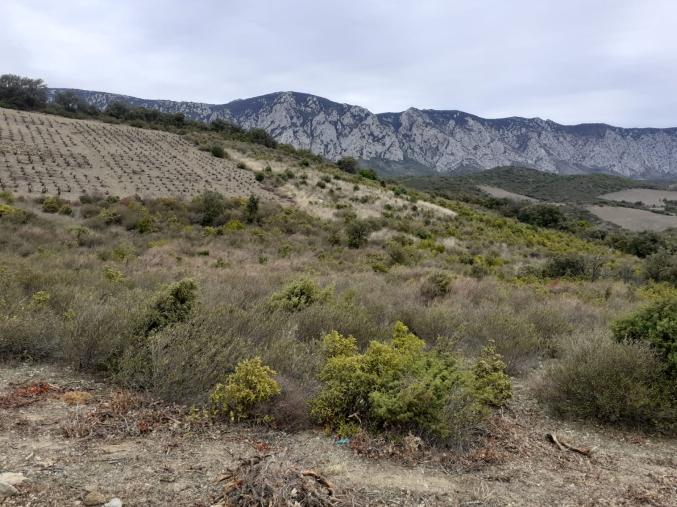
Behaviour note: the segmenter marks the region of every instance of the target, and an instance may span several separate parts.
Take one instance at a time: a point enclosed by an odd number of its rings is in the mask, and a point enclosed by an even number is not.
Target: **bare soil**
[[[646,230],[655,231],[660,231],[675,227],[677,227],[677,216],[659,214],[646,210],[613,206],[589,206],[587,209],[602,220],[610,222],[624,228],[634,231],[642,231]]]
[[[677,191],[651,189],[635,188],[601,195],[600,198],[608,200],[619,201],[625,201],[633,203],[640,202],[646,206],[658,208],[664,208],[664,200],[677,200]]]
[[[478,189],[479,188],[493,197],[498,198],[504,198],[519,201],[538,202],[539,200],[528,196],[508,191],[498,187],[489,186],[485,185],[478,185]]]
[[[0,108],[0,189],[24,196],[57,195],[73,201],[81,195],[98,193],[106,195],[123,196],[139,195],[143,197],[178,196],[190,197],[208,190],[218,191],[229,197],[259,195],[268,199],[275,199],[275,195],[262,188],[251,171],[238,168],[235,161],[216,158],[209,153],[202,151],[182,137],[171,133],[87,120],[78,120],[37,113],[18,111]]]
[[[134,394],[119,392],[100,380],[51,365],[0,365],[0,472],[23,473],[29,480],[17,486],[19,495],[8,498],[2,506],[82,505],[86,494],[97,491],[104,499],[120,498],[126,506],[209,506],[221,501],[224,471],[236,467],[241,459],[270,454],[268,459],[290,462],[321,475],[335,487],[338,505],[467,505],[527,505],[674,506],[677,495],[677,441],[551,419],[520,388],[510,408],[495,417],[480,445],[464,453],[416,448],[396,449],[378,440],[341,445],[320,430],[291,434],[274,430],[200,422],[187,416],[185,408],[160,403]],[[547,432],[556,432],[560,440],[591,451],[589,456],[558,448],[544,437]]]

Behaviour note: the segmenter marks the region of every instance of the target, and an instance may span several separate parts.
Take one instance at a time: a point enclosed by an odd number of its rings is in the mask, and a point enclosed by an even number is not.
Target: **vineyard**
[[[201,151],[181,136],[169,133],[92,121],[77,120],[41,114],[0,109],[0,190],[26,196],[57,195],[67,199],[75,199],[82,194],[127,195],[139,195],[145,197],[172,196],[192,197],[208,190],[214,190],[231,197],[264,194],[271,197],[255,180],[252,172],[238,167],[232,160],[216,158],[207,152]]]

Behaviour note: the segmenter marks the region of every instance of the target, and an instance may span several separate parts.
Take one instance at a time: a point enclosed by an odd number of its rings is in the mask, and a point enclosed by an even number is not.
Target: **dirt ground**
[[[642,231],[646,230],[655,231],[662,231],[670,228],[677,227],[677,216],[659,214],[646,210],[613,206],[590,206],[586,208],[599,218],[603,220],[633,231]]]
[[[8,472],[23,474],[27,480],[16,484],[17,494],[5,499],[3,506],[41,506],[98,505],[117,497],[126,506],[218,506],[225,485],[219,479],[242,459],[264,454],[271,460],[284,460],[324,476],[335,488],[337,505],[485,506],[526,505],[677,506],[677,445],[675,441],[550,419],[519,388],[511,408],[495,418],[482,445],[462,454],[413,448],[406,452],[390,452],[384,443],[338,445],[334,439],[317,430],[291,434],[279,431],[197,422],[187,416],[184,409],[119,392],[97,379],[73,373],[57,366],[33,365],[0,365],[0,474]],[[544,436],[555,431],[560,441],[591,450],[589,456],[558,448]]]
[[[601,195],[600,198],[614,201],[641,202],[646,206],[658,208],[664,208],[664,200],[677,200],[677,191],[636,188]]]
[[[518,201],[539,202],[539,200],[531,197],[520,194],[515,193],[496,187],[484,185],[478,185],[478,189],[479,188],[493,197],[498,198],[505,198],[514,200]]]
[[[216,158],[209,153],[201,151],[181,136],[165,132],[86,120],[77,120],[39,113],[17,111],[0,108],[0,189],[24,196],[59,195],[63,198],[73,200],[84,194],[100,193],[105,195],[155,197],[176,196],[191,197],[207,190],[216,190],[230,197],[246,196],[253,194],[275,201],[276,196],[262,188],[251,171],[236,167],[236,161]]]

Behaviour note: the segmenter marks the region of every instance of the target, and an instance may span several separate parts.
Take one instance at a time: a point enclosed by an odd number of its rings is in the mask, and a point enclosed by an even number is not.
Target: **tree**
[[[352,157],[343,157],[336,162],[336,164],[340,170],[352,174],[356,174],[359,168],[358,163],[356,159]]]
[[[562,230],[566,229],[567,219],[565,215],[559,207],[555,205],[545,204],[537,204],[524,207],[517,212],[517,219],[522,222],[537,226]]]
[[[10,74],[5,74],[0,77],[0,103],[4,104],[10,107],[19,109],[34,110],[43,108],[46,104],[47,100],[46,87],[42,79],[32,79]]]
[[[64,91],[56,94],[54,99],[54,103],[60,106],[68,112],[75,113],[82,113],[94,116],[98,114],[99,112],[97,108],[89,104],[84,100],[79,97],[72,91]]]
[[[210,130],[218,132],[223,132],[231,135],[234,134],[239,134],[243,133],[243,129],[236,125],[223,119],[218,118],[214,120],[209,124]]]
[[[104,113],[109,116],[120,119],[125,119],[130,113],[130,109],[128,105],[118,101],[116,101],[109,104],[105,109]]]
[[[277,145],[277,143],[270,134],[263,129],[257,128],[249,130],[248,135],[249,140],[253,143],[262,145],[271,148],[275,148]]]

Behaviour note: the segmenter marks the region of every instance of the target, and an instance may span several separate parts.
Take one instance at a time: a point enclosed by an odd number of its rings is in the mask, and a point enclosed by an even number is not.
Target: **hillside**
[[[166,132],[139,129],[124,125],[114,125],[96,121],[78,120],[43,114],[0,109],[0,189],[19,195],[59,195],[66,199],[74,199],[83,194],[101,193],[107,195],[125,196],[136,194],[146,196],[181,195],[191,197],[207,190],[215,190],[229,196],[259,194],[270,198],[275,196],[265,190],[255,181],[253,173],[237,167],[234,161],[215,158],[207,152],[199,150],[183,137]]]
[[[0,109],[0,465],[0,503],[4,506],[37,505],[235,507],[321,507],[618,504],[672,507],[677,478],[675,457],[677,409],[670,334],[677,311],[677,241],[664,234],[613,233],[559,213],[565,207],[494,199],[458,200],[432,195],[395,181],[379,181],[371,172],[348,172],[312,153],[272,142],[262,131],[244,131],[227,124],[205,125],[146,111],[76,120],[72,111],[45,108],[53,114]]]
[[[263,128],[278,140],[335,160],[343,156],[350,156],[370,162],[388,174],[419,174],[431,169],[443,174],[472,169],[487,169],[499,166],[514,165],[560,174],[595,173],[604,172],[632,178],[673,178],[677,173],[677,128],[661,129],[625,129],[602,124],[561,125],[549,120],[520,118],[486,119],[459,111],[441,111],[410,108],[403,112],[374,114],[362,107],[334,102],[314,95],[292,92],[280,92],[219,105],[161,100],[149,100],[101,92],[73,90],[81,98],[101,109],[114,102],[118,101],[171,113],[180,112],[193,119],[212,121],[218,118],[230,120],[246,128]],[[62,90],[50,89],[51,96]]]
[[[343,179],[332,178],[331,171],[339,172],[329,166],[329,174],[319,172],[303,157],[249,143],[227,142],[223,158],[214,157],[208,150],[216,142],[224,144],[218,136],[193,132],[185,135],[91,120],[80,120],[51,115],[0,108],[0,191],[8,191],[16,196],[33,197],[57,196],[66,200],[77,200],[82,194],[124,197],[136,195],[145,198],[174,196],[192,198],[206,191],[216,191],[227,197],[245,198],[253,195],[268,201],[295,205],[318,216],[332,218],[341,208],[350,208],[360,217],[378,216],[386,206],[396,208],[406,206],[406,200],[383,190],[373,182],[366,180],[356,190],[346,174]],[[421,203],[421,209],[447,217],[454,217],[454,212],[429,203]]]

